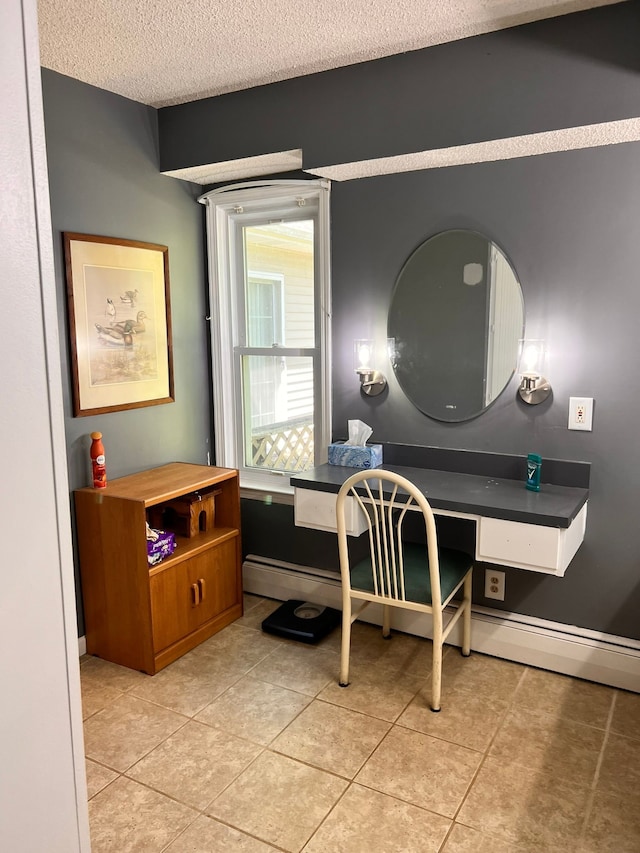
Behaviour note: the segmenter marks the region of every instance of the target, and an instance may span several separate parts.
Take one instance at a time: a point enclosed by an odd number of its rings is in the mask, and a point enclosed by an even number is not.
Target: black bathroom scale
[[[289,600],[284,603],[262,622],[262,630],[271,634],[308,643],[315,643],[325,637],[341,623],[341,612],[332,608],[300,600]]]

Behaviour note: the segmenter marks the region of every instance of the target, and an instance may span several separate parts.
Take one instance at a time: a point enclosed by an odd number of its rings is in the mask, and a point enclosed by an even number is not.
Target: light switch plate
[[[568,429],[573,430],[592,431],[593,411],[593,398],[577,397],[571,397],[569,401],[569,408]]]

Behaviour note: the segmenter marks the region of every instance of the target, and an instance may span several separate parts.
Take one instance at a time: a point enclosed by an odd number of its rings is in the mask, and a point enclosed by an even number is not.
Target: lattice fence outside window
[[[254,467],[283,471],[302,471],[310,469],[314,464],[314,426],[311,418],[307,418],[303,421],[293,422],[289,421],[279,424],[273,424],[268,427],[263,427],[252,432],[252,463]]]

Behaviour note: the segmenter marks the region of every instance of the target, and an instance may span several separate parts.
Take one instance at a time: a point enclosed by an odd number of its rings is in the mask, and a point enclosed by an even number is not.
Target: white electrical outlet
[[[484,596],[487,598],[504,601],[505,597],[505,572],[492,569],[485,569],[485,587]]]
[[[592,431],[593,409],[593,398],[575,397],[571,397],[569,401],[569,408],[568,429],[573,430]]]

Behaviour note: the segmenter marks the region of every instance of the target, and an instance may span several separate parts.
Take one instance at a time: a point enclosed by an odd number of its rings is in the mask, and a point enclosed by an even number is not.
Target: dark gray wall
[[[207,347],[205,266],[201,208],[195,201],[196,187],[158,174],[157,110],[43,69],[43,94],[60,328],[65,420],[70,484],[72,489],[89,485],[89,432],[100,429],[104,437],[109,479],[176,460],[206,464],[210,442],[210,388]],[[119,237],[167,245],[169,253],[175,392],[175,403],[97,416],[74,418],[72,414],[62,231]],[[83,618],[79,611],[79,632],[84,633]]]
[[[580,460],[593,463],[586,539],[563,580],[508,568],[504,609],[628,637],[640,638],[640,556],[634,529],[640,450],[636,426],[640,413],[634,351],[640,307],[640,286],[637,248],[640,244],[640,143],[332,184],[333,437],[345,437],[348,418],[360,418],[374,427],[374,440]],[[627,117],[640,114],[640,55],[637,44],[640,3],[629,2],[418,52],[160,111],[160,135],[165,169],[303,146],[306,167],[498,136]],[[364,337],[385,340],[387,309],[396,276],[411,253],[427,237],[450,228],[468,228],[483,233],[503,248],[519,276],[524,292],[528,336],[546,338],[550,353],[548,372],[554,397],[540,407],[527,407],[516,400],[516,380],[484,415],[467,423],[447,425],[428,418],[410,404],[391,375],[387,395],[363,399],[352,369],[353,339]],[[256,504],[245,510],[244,550],[292,562],[333,568],[337,566],[334,537],[293,529],[291,509]],[[593,433],[568,432],[568,396],[591,396],[596,399]],[[482,602],[482,572],[477,572],[475,598]]]
[[[640,637],[640,560],[634,531],[640,446],[635,425],[640,410],[633,356],[640,299],[637,248],[640,237],[640,142],[623,145],[488,164],[415,173],[333,185],[332,208],[334,383],[334,436],[345,436],[347,418],[360,418],[374,427],[374,440],[520,454],[537,451],[544,457],[588,461],[593,463],[586,539],[563,580],[515,570],[508,570],[506,609],[625,636]],[[386,311],[395,278],[405,259],[425,237],[452,226],[482,231],[504,248],[518,273],[523,288],[528,336],[546,338],[550,352],[548,372],[554,399],[538,407],[527,407],[516,400],[516,379],[490,409],[479,418],[460,424],[445,424],[425,417],[407,400],[391,374],[388,395],[374,400],[360,396],[350,367],[352,339],[370,335],[385,339]],[[593,433],[567,431],[569,396],[591,396],[596,400]]]

